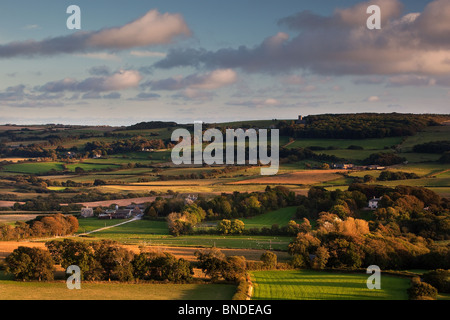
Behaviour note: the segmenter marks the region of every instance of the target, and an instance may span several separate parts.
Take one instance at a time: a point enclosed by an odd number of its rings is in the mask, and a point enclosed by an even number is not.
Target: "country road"
[[[141,220],[141,216],[137,216],[129,220],[118,224],[105,227],[88,232],[76,235],[74,236],[77,237],[78,237],[82,236],[87,235],[105,230],[119,226],[129,223],[134,221]]]

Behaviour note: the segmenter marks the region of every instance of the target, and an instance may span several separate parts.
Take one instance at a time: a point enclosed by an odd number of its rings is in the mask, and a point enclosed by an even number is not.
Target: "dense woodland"
[[[280,130],[280,135],[284,135],[295,138],[324,138],[347,139],[360,139],[410,136],[430,125],[438,125],[438,120],[446,116],[402,114],[397,113],[383,114],[366,113],[364,114],[334,114],[312,115],[304,118],[305,124],[296,124],[295,121],[280,121],[278,127]]]

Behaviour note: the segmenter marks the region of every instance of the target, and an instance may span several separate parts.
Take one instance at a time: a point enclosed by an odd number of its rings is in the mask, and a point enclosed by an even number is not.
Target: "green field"
[[[400,146],[402,152],[410,152],[415,145],[435,141],[442,141],[449,140],[450,132],[450,128],[449,124],[444,126],[440,126],[428,127],[424,130],[411,137],[407,137],[406,139]]]
[[[376,139],[298,139],[293,143],[288,146],[288,148],[296,148],[300,147],[304,148],[314,146],[326,148],[330,147],[330,146],[341,149],[346,149],[350,146],[358,146],[362,147],[366,150],[380,150],[386,147],[390,148],[401,143],[402,139],[401,137],[388,137],[390,138]]]
[[[270,227],[274,224],[278,224],[281,228],[281,226],[286,226],[289,222],[289,221],[293,220],[296,212],[297,207],[286,207],[288,208],[283,208],[250,218],[244,219],[239,219],[244,222],[246,229],[255,228]]]
[[[101,164],[89,163],[79,162],[81,163],[77,163],[69,164],[66,166],[68,170],[74,172],[77,167],[78,167],[86,171],[99,170],[112,169],[116,169],[120,168],[120,166],[115,164]]]
[[[77,233],[83,233],[93,231],[102,228],[112,226],[126,221],[129,219],[116,219],[108,220],[110,219],[102,220],[95,218],[81,218],[79,219],[78,220],[79,224],[79,228]]]
[[[161,284],[141,283],[137,284],[127,283],[81,283],[81,290],[69,290],[64,281],[54,282],[19,282],[8,280],[0,273],[0,300],[230,300],[235,293],[236,287],[232,285],[218,284]]]
[[[251,249],[266,249],[287,250],[287,246],[292,239],[288,237],[254,236],[236,236],[202,235],[182,236],[176,237],[169,235],[166,221],[159,221],[139,220],[109,229],[97,232],[88,236],[94,239],[110,239],[130,244],[163,245],[169,246],[196,247],[210,247],[214,246],[222,248]],[[80,219],[79,233],[86,232],[105,227],[105,222],[108,227],[122,222],[125,220],[108,220],[86,219]]]
[[[53,169],[57,171],[62,171],[63,167],[62,163],[58,162],[34,162],[32,163],[20,163],[7,165],[4,167],[4,171],[9,172],[28,174],[42,174],[48,172]]]
[[[371,154],[379,152],[392,152],[392,150],[355,150],[343,149],[340,149],[336,150],[332,150],[316,151],[317,154],[324,154],[338,157],[346,160],[351,162],[356,161],[360,161],[365,159],[369,157]]]
[[[410,285],[410,279],[384,275],[381,276],[381,290],[369,290],[366,285],[368,275],[361,274],[336,273],[306,270],[294,271],[257,271],[251,272],[252,280],[254,284],[254,291],[253,300],[266,300],[270,299],[283,300],[408,300],[407,290]]]

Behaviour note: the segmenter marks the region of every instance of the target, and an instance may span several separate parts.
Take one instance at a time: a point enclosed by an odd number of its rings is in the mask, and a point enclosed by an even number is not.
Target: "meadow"
[[[189,235],[176,237],[169,235],[168,229],[166,221],[137,220],[126,224],[94,233],[83,237],[85,239],[111,239],[126,244],[139,244],[153,246],[202,247],[207,248],[211,247],[241,249],[263,249],[286,250],[289,243],[292,239],[291,237],[253,236],[236,235],[232,236],[208,235]],[[90,219],[80,219],[80,225],[78,233],[82,233],[117,224],[125,220],[98,220]]]
[[[184,284],[132,283],[101,282],[97,283],[81,283],[81,290],[68,290],[65,281],[45,282],[17,282],[12,280],[7,276],[0,272],[0,300],[230,300],[234,294],[236,289],[235,285],[217,284]]]
[[[296,212],[297,207],[286,207],[260,215],[253,217],[249,218],[241,219],[244,223],[246,229],[254,228],[271,227],[274,223],[280,226],[286,226],[289,222],[289,221],[293,220]]]
[[[369,290],[366,285],[368,275],[364,274],[350,273],[342,273],[305,270],[297,270],[293,271],[255,271],[251,272],[251,276],[254,288],[253,300],[363,300],[408,300],[407,290],[410,285],[410,279],[384,275],[381,276],[381,290]]]
[[[386,147],[391,147],[396,145],[402,142],[402,138],[398,137],[388,137],[390,138],[376,139],[300,139],[296,140],[291,144],[289,144],[288,148],[305,148],[315,146],[325,148],[332,147],[340,149],[346,149],[351,146],[357,146],[362,147],[369,150],[380,150]]]

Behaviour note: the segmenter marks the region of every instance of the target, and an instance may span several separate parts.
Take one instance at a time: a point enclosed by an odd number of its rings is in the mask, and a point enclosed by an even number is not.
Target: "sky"
[[[75,0],[42,0],[38,1],[2,0],[0,4],[0,124],[27,124],[128,125],[145,121],[175,121],[179,123],[216,122],[263,119],[293,119],[300,115],[331,113],[382,112],[416,113],[449,113],[450,85],[450,0],[400,0],[348,1],[326,0],[311,1],[295,0],[159,0],[97,1]],[[371,5],[378,5],[381,11],[381,29],[367,29],[367,21],[371,16],[366,9]],[[81,30],[67,28],[67,20],[72,16],[66,10],[71,4],[80,7]]]

